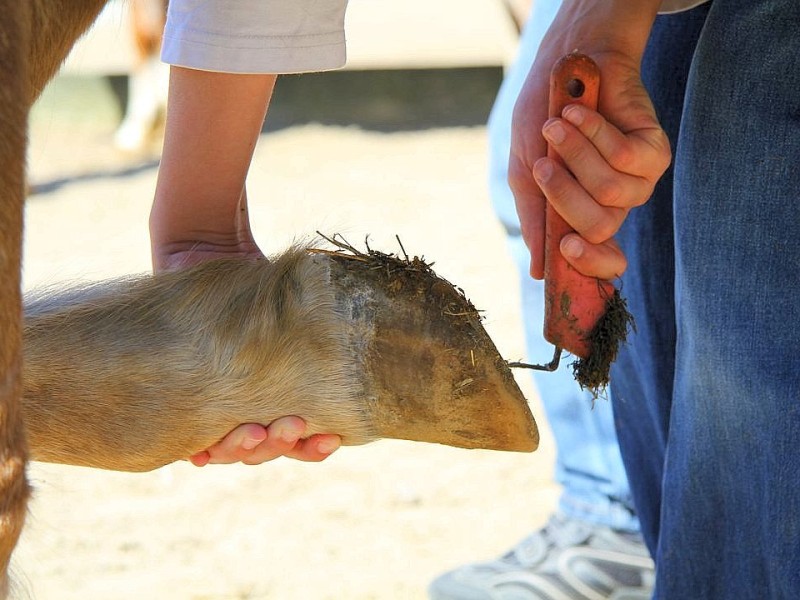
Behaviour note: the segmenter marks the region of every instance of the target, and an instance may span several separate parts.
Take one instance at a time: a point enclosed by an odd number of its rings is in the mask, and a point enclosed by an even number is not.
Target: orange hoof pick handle
[[[581,385],[595,390],[607,385],[610,365],[616,357],[619,342],[624,340],[632,318],[625,307],[625,303],[612,283],[583,275],[573,268],[561,255],[560,243],[565,235],[574,231],[548,202],[546,206],[545,237],[545,314],[544,337],[558,348],[563,348],[580,359],[575,367],[575,375]],[[568,104],[581,104],[593,110],[597,109],[600,80],[599,69],[592,59],[579,53],[571,53],[558,61],[553,68],[550,82],[549,117],[560,117],[563,110]],[[553,148],[548,145],[548,157],[564,164]]]

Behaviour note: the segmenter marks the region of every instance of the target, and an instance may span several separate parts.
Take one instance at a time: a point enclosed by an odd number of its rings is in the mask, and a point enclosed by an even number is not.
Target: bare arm
[[[172,66],[171,71],[169,97],[164,145],[150,221],[153,267],[156,272],[190,266],[213,258],[251,256],[257,258],[263,257],[252,236],[248,215],[245,181],[276,80],[275,74],[247,75],[201,71]],[[301,440],[307,426],[299,417],[287,416],[273,422],[267,427],[254,423],[241,425],[212,447],[191,457],[193,464],[244,462],[255,464],[283,456],[309,461],[323,460],[341,444],[339,435],[316,435]]]
[[[211,72],[171,67],[170,92],[164,146],[150,222],[153,262],[155,271],[193,264],[205,259],[229,255],[238,256],[261,255],[252,237],[248,219],[245,180],[276,79],[275,74],[247,75]]]

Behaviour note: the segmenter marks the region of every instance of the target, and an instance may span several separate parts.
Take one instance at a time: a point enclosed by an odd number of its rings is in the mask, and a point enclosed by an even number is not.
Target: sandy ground
[[[467,450],[386,440],[363,447],[342,449],[324,463],[309,465],[283,459],[257,467],[215,466],[197,469],[184,462],[145,474],[123,474],[33,463],[29,473],[36,490],[26,531],[14,562],[21,595],[40,599],[361,599],[424,598],[427,583],[440,572],[466,561],[493,557],[545,520],[556,503],[558,488],[552,481],[553,443],[526,373],[517,375],[542,429],[542,447],[532,455]],[[486,326],[504,356],[516,360],[524,355],[516,273],[504,246],[504,233],[493,217],[486,190],[486,130],[481,124],[498,79],[497,74],[455,73],[446,103],[410,95],[399,105],[375,105],[343,96],[326,98],[323,104],[339,106],[335,118],[287,119],[260,139],[249,184],[254,231],[265,252],[274,253],[318,230],[341,233],[356,243],[369,233],[373,247],[396,251],[395,233],[408,251],[435,261],[438,273],[464,288],[475,304],[486,311]],[[30,155],[31,181],[36,192],[28,202],[25,254],[25,287],[75,278],[93,279],[148,270],[147,216],[158,164],[153,157],[121,157],[109,145],[118,113],[98,79],[67,82],[48,94],[35,112]],[[277,95],[275,113],[289,115],[294,104]],[[385,85],[363,74],[361,82],[367,88]],[[474,115],[460,124],[453,113]],[[301,88],[296,97],[315,95]],[[340,107],[359,104],[350,113]]]

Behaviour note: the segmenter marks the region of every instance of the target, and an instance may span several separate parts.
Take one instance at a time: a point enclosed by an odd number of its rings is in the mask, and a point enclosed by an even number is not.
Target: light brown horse
[[[0,593],[7,594],[8,583],[5,575],[10,557],[23,525],[29,489],[25,476],[27,453],[23,423],[20,410],[22,355],[22,315],[20,277],[27,124],[30,108],[48,80],[53,76],[75,41],[93,21],[105,3],[101,0],[0,0],[0,93],[0,571],[2,578]]]
[[[188,456],[213,444],[240,422],[268,423],[283,415],[298,415],[308,422],[309,432],[339,433],[347,445],[385,437],[437,442],[462,446],[532,451],[539,441],[534,421],[506,365],[481,326],[477,311],[454,286],[436,277],[423,261],[358,250],[317,252],[298,247],[268,261],[215,261],[181,272],[116,281],[44,295],[27,301],[24,328],[20,278],[27,123],[30,107],[78,38],[103,8],[104,0],[0,0],[0,345],[0,598],[8,593],[7,565],[23,525],[30,489],[24,472],[29,453],[33,459],[124,470],[147,470]]]

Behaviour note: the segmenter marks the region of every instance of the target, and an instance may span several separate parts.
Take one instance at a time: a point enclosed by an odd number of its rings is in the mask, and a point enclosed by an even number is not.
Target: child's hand
[[[610,280],[622,274],[627,262],[613,238],[630,210],[648,200],[655,183],[670,163],[670,147],[640,77],[639,65],[658,2],[625,3],[594,0],[573,0],[565,2],[541,45],[535,62],[515,106],[509,167],[509,182],[514,194],[523,237],[531,253],[531,276],[540,280],[544,274],[545,202],[549,201],[562,218],[577,232],[561,239],[561,253],[581,274]],[[576,49],[594,58],[601,70],[599,113],[575,106],[567,107],[560,117],[548,119],[549,74],[556,61]],[[566,169],[546,156],[548,140],[566,164]]]
[[[321,462],[341,445],[340,436],[332,434],[318,434],[305,439],[300,439],[306,428],[305,422],[297,416],[287,416],[279,419],[266,426],[254,423],[243,424],[228,433],[219,443],[188,458],[193,464],[201,467],[207,464],[227,464],[239,462],[252,465],[269,461],[282,456],[309,462]],[[210,260],[220,258],[249,257],[254,259],[265,258],[254,243],[228,247],[201,243],[194,243],[191,248],[166,247],[160,252],[154,249],[153,256],[156,270],[161,271],[185,268]]]
[[[326,458],[342,444],[339,435],[325,434],[314,435],[306,439],[300,439],[306,428],[305,422],[297,416],[287,416],[274,421],[266,427],[258,424],[248,424],[240,425],[214,446],[189,458],[193,465],[201,467],[207,464],[228,464],[237,462],[252,465],[270,461],[281,456],[309,462],[319,462]]]

